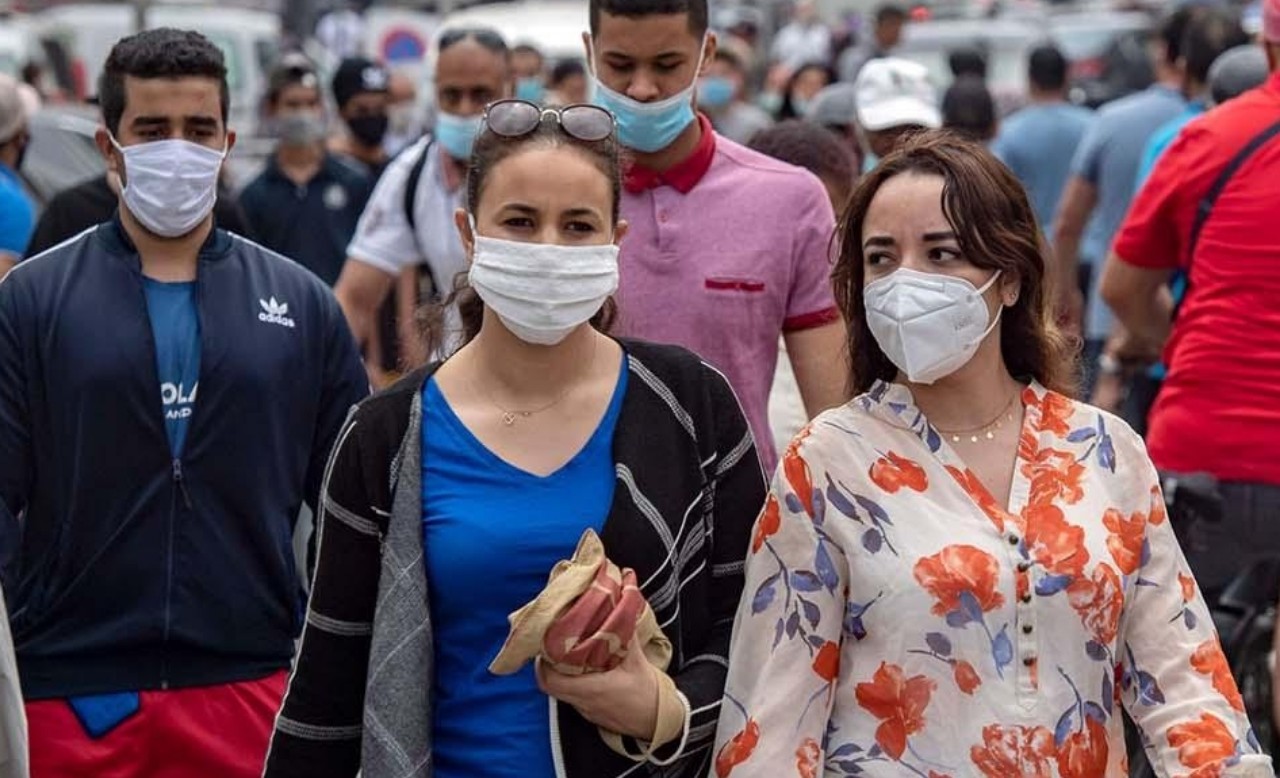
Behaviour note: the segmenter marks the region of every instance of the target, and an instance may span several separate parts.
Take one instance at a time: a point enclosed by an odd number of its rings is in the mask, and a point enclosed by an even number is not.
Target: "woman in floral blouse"
[[[849,345],[859,398],[820,417],[789,446],[753,536],[719,728],[714,775],[767,778],[862,775],[1102,778],[1127,776],[1121,707],[1138,723],[1158,774],[1166,776],[1272,776],[1270,762],[1259,751],[1209,616],[1165,516],[1158,480],[1140,439],[1121,421],[1070,398],[1070,358],[1049,317],[1046,271],[1031,207],[1014,177],[983,149],[944,134],[930,132],[911,141],[863,180],[849,204],[835,279],[837,298],[850,326]]]

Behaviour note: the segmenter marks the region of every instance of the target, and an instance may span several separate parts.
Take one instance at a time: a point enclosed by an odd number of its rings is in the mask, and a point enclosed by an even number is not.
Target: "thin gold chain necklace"
[[[997,431],[1003,428],[1006,423],[1013,423],[1015,413],[1013,409],[1019,393],[1015,391],[999,414],[992,420],[975,428],[962,430],[945,430],[934,428],[940,433],[949,437],[953,443],[960,443],[965,436],[969,436],[970,442],[977,443],[982,439],[993,440]]]
[[[509,409],[498,402],[489,391],[484,390],[480,392],[490,404],[494,406],[501,414],[501,419],[504,426],[510,427],[515,425],[517,421],[528,418],[548,410],[560,404],[568,395],[574,387],[575,382],[570,381],[566,386],[553,400],[542,406],[530,409]],[[592,354],[587,366],[585,375],[590,375],[594,365],[598,343],[593,340]],[[477,388],[473,382],[473,388]]]

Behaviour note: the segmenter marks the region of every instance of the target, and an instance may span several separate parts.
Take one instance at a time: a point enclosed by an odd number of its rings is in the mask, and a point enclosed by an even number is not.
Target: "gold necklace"
[[[993,420],[973,429],[959,430],[943,430],[935,428],[940,433],[949,437],[953,443],[959,443],[964,436],[969,436],[970,443],[978,443],[983,437],[987,440],[994,440],[995,432],[1003,428],[1006,423],[1012,423],[1015,415],[1013,407],[1019,393],[1015,391],[1003,409]]]
[[[550,409],[561,403],[568,395],[575,385],[571,380],[562,391],[550,402],[542,406],[533,409],[517,410],[509,409],[497,402],[489,391],[481,391],[489,403],[493,405],[501,414],[501,419],[504,426],[511,427],[520,419],[526,419]],[[589,375],[594,366],[598,342],[593,340],[592,355],[588,363],[586,374]]]

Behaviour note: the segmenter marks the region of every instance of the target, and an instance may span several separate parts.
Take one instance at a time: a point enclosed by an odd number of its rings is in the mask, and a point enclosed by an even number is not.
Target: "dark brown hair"
[[[976,267],[1002,271],[1002,279],[1017,277],[1021,282],[1017,302],[1002,313],[1001,350],[1008,370],[1017,378],[1033,378],[1050,389],[1074,395],[1073,365],[1067,343],[1054,324],[1051,312],[1051,280],[1041,248],[1040,231],[1025,192],[1013,174],[983,147],[945,131],[927,131],[911,136],[858,183],[841,220],[839,238],[840,252],[832,278],[837,303],[848,324],[848,342],[854,394],[866,392],[878,380],[893,380],[899,371],[877,344],[867,324],[864,300],[865,268],[862,244],[864,220],[874,197],[885,182],[902,174],[935,175],[944,178],[941,206],[965,259]]]
[[[596,142],[577,140],[563,131],[555,117],[545,116],[533,132],[518,138],[502,137],[484,128],[475,142],[468,169],[465,204],[468,211],[475,216],[491,171],[501,162],[524,151],[540,148],[572,148],[585,157],[610,181],[612,196],[610,222],[616,227],[620,218],[621,181],[619,148],[614,137]],[[419,324],[430,352],[434,353],[444,344],[447,334],[447,310],[456,305],[462,328],[462,344],[470,342],[479,332],[483,322],[484,305],[478,294],[469,285],[465,271],[456,277],[445,300],[424,305],[418,312]],[[616,317],[616,306],[611,298],[592,319],[591,324],[602,332],[608,332]]]

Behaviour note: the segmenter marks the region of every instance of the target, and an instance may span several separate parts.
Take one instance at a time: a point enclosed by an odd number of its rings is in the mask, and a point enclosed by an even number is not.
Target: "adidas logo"
[[[258,319],[262,322],[275,324],[289,328],[295,328],[295,323],[293,319],[288,317],[288,307],[287,303],[278,302],[273,296],[269,299],[259,301],[263,311],[258,313]]]

